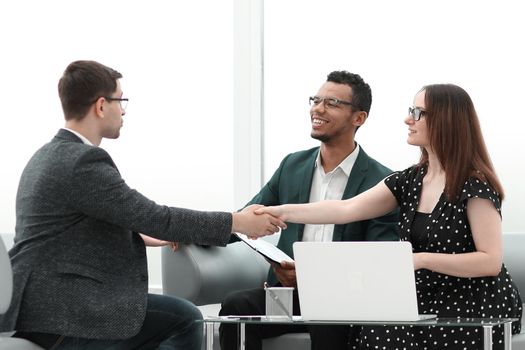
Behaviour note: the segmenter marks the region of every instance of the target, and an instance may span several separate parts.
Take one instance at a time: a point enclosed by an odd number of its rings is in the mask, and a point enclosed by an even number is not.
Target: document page
[[[283,261],[288,261],[293,262],[294,260],[281,250],[269,242],[259,238],[255,240],[249,238],[245,235],[240,233],[235,233],[239,238],[253,249],[262,255],[269,260],[280,264],[282,260]]]

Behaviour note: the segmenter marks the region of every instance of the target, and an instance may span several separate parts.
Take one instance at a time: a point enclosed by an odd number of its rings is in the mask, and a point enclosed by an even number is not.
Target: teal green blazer
[[[319,146],[311,149],[290,154],[283,159],[279,167],[269,181],[247,205],[254,204],[262,204],[267,206],[291,203],[307,203],[309,199],[316,158],[319,151]],[[376,219],[356,222],[334,226],[333,241],[360,241],[395,240],[399,239],[397,228],[398,215],[397,210],[385,216]],[[392,171],[367,155],[361,146],[358,156],[350,174],[348,182],[343,195],[343,199],[347,199],[367,190],[375,185],[389,175]],[[281,233],[278,245],[280,249],[293,258],[292,244],[303,239],[304,224],[298,224],[288,223],[288,228]],[[271,268],[268,275],[268,283],[275,286],[278,282]]]

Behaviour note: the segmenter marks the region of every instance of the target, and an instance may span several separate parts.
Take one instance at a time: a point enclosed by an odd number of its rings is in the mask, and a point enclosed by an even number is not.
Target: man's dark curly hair
[[[360,75],[351,73],[347,71],[334,71],[327,75],[327,81],[330,82],[347,85],[351,87],[353,92],[352,103],[359,108],[359,110],[365,111],[368,114],[370,110],[372,101],[372,95],[370,86],[362,79]]]

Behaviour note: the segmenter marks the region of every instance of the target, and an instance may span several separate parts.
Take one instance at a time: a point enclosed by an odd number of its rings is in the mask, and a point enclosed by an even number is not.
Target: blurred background
[[[64,125],[56,84],[65,68],[72,60],[94,59],[121,72],[124,95],[130,99],[119,140],[104,140],[101,146],[109,151],[127,183],[160,204],[206,210],[236,210],[249,200],[269,178],[287,153],[319,145],[311,138],[308,97],[315,94],[332,70],[346,70],[360,74],[372,87],[373,101],[369,119],[358,132],[356,139],[368,154],[395,170],[403,169],[418,161],[419,150],[406,144],[407,128],[403,122],[415,94],[423,85],[434,83],[452,83],[462,86],[471,96],[477,109],[490,154],[507,193],[503,209],[503,231],[525,231],[520,209],[525,193],[521,170],[525,167],[524,113],[522,109],[525,53],[521,49],[525,27],[516,1],[389,0],[287,0],[206,0],[179,2],[152,0],[147,2],[132,0],[49,1],[19,0],[0,3],[0,102],[0,149],[2,161],[0,188],[0,234],[13,234],[15,229],[15,199],[19,176],[31,155]],[[161,288],[159,249],[148,248],[151,288]]]

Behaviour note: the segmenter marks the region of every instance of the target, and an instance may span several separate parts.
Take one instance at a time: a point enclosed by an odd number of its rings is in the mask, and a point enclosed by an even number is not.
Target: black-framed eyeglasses
[[[409,115],[413,118],[414,121],[419,121],[427,112],[427,111],[420,109],[422,108],[416,107],[409,107],[408,110]]]
[[[105,99],[109,101],[118,101],[122,110],[125,111],[129,100],[128,98],[118,98],[108,97],[104,96]]]
[[[324,102],[325,106],[333,108],[341,107],[339,106],[343,105],[347,105],[352,106],[356,108],[360,108],[351,102],[342,100],[335,98],[329,97],[311,96],[313,97],[309,97],[309,102],[310,106],[315,105],[317,105]]]

